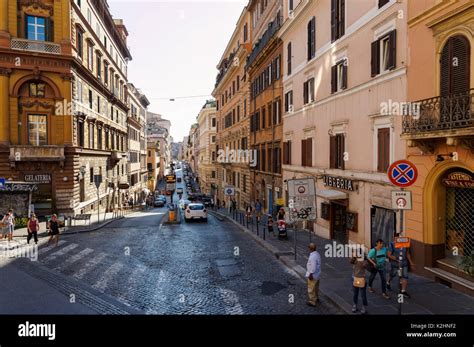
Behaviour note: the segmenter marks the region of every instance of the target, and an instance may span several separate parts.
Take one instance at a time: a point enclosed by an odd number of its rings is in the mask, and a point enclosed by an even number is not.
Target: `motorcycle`
[[[280,240],[284,239],[287,240],[288,238],[287,229],[285,220],[278,220],[278,239]]]

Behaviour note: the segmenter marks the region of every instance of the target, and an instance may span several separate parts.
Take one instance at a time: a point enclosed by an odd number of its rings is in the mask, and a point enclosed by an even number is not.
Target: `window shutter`
[[[330,168],[336,168],[337,146],[337,140],[336,136],[330,136]]]
[[[311,167],[312,165],[312,138],[308,138],[307,140],[306,138],[306,166]]]
[[[452,51],[452,56],[451,61],[457,58],[458,65],[451,64],[451,69],[452,93],[457,94],[464,93],[469,90],[470,82],[470,49],[468,40],[462,36],[456,36],[449,39],[451,41]]]
[[[288,154],[288,142],[284,142],[283,145],[283,163],[286,164],[287,164]]]
[[[380,41],[378,40],[371,43],[371,77],[373,77],[379,74],[380,70],[379,55],[379,45]]]
[[[337,90],[337,65],[335,65],[331,67],[331,93],[335,93]]]
[[[331,40],[333,43],[336,39],[337,33],[336,34],[337,22],[336,18],[337,12],[337,0],[331,0]]]
[[[288,62],[287,68],[288,72],[287,73],[289,76],[292,72],[292,43],[290,42],[287,47],[287,64]]]
[[[301,140],[301,164],[302,166],[306,166],[306,140]]]
[[[347,70],[348,66],[347,65],[347,60],[345,60],[341,63],[343,64],[342,71],[343,76],[342,77],[342,89],[347,89],[347,77],[348,79]]]
[[[450,47],[451,39],[449,39],[443,48],[440,59],[440,96],[448,96],[451,92],[451,87],[450,89],[451,83],[450,79],[451,77],[451,68]]]
[[[291,147],[292,142],[290,141],[288,141],[288,164],[291,165],[292,161],[292,145]]]
[[[340,0],[340,10],[341,16],[339,19],[339,37],[342,37],[345,33],[345,0]]]
[[[309,99],[308,98],[308,82],[304,82],[304,104],[307,104]]]
[[[378,129],[377,140],[377,154],[378,152],[377,159],[377,170],[378,172],[382,172],[383,170],[383,156],[384,152],[383,147],[384,149],[383,143],[384,138],[383,140],[382,130],[384,129]]]
[[[390,152],[390,128],[383,128],[378,130],[378,145],[377,147],[378,151],[377,172],[386,172],[389,166]]]
[[[311,20],[307,25],[307,60],[310,60],[311,58]]]
[[[53,40],[53,23],[50,18],[45,18],[45,40],[49,42],[52,42]]]
[[[396,30],[394,30],[389,33],[389,59],[388,66],[389,70],[392,70],[396,68],[396,43],[397,39]]]
[[[289,93],[286,93],[285,96],[285,112],[287,113],[289,110]]]
[[[345,138],[343,134],[340,134],[336,137],[338,137],[338,159],[339,163],[338,168],[344,170],[345,168],[344,154],[345,148]]]

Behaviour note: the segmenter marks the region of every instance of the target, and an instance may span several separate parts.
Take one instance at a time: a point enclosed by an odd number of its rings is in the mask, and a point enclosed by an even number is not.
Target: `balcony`
[[[246,67],[248,68],[256,59],[279,30],[283,21],[281,17],[277,17],[274,21],[269,23],[268,28],[264,33],[261,38],[256,44],[254,48],[248,58]]]
[[[64,150],[64,146],[58,146],[50,145],[42,146],[20,145],[12,145],[10,148],[10,154],[9,159],[11,168],[15,167],[15,163],[21,161],[25,162],[28,161],[43,162],[47,161],[52,162],[60,162],[61,168],[64,164],[65,158]]]
[[[42,41],[29,40],[16,38],[11,38],[11,49],[15,50],[44,53],[59,55],[61,54],[61,45],[50,42]]]
[[[468,135],[474,135],[474,88],[469,91],[455,95],[443,97],[435,97],[418,101],[412,104],[416,105],[417,113],[412,113],[404,114],[402,124],[403,128],[402,133],[402,138],[409,139],[436,138],[443,137]]]

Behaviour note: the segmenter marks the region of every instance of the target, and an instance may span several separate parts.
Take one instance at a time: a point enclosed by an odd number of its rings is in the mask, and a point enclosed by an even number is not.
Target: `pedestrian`
[[[247,220],[249,221],[251,218],[252,212],[252,208],[250,204],[248,204],[246,208],[246,212]]]
[[[307,305],[315,307],[319,300],[319,289],[321,270],[321,258],[319,254],[316,249],[316,244],[310,242],[309,248],[310,253],[307,264],[307,270],[306,274],[308,289],[308,299]]]
[[[255,208],[257,220],[260,221],[261,214],[262,210],[263,207],[261,201],[260,203],[259,199],[256,199]]]
[[[278,212],[277,216],[277,220],[285,220],[285,211],[283,207],[281,207]]]
[[[268,215],[267,223],[268,231],[269,234],[272,234],[272,236],[275,236],[274,232],[274,228],[273,226],[274,222],[272,216],[270,215]]]
[[[48,247],[50,243],[53,238],[54,238],[55,246],[56,248],[58,246],[59,238],[59,223],[57,219],[57,215],[55,214],[53,214],[48,224],[49,233],[50,237],[47,243],[47,245]]]
[[[369,291],[372,293],[376,293],[372,286],[374,280],[378,272],[380,276],[381,280],[382,296],[387,299],[390,299],[386,292],[386,270],[385,265],[387,257],[387,250],[382,239],[378,239],[376,242],[376,246],[369,251],[368,256],[368,261],[371,265],[372,269],[371,273],[369,277]]]
[[[2,222],[2,223],[6,225],[6,233],[8,238],[8,242],[12,241],[13,237],[13,233],[15,224],[13,209],[9,209],[6,215],[3,217]]]
[[[363,314],[367,314],[367,308],[368,304],[367,297],[367,292],[366,271],[367,263],[364,259],[363,253],[361,257],[353,256],[349,262],[353,265],[352,281],[353,291],[353,303],[352,312],[355,313],[358,311],[358,298],[360,293],[362,298],[363,306],[360,312]]]
[[[389,243],[388,257],[390,260],[391,269],[388,277],[387,284],[387,289],[391,290],[391,283],[392,279],[396,277],[399,273],[400,268],[401,266],[401,292],[405,297],[410,298],[410,296],[406,291],[408,284],[408,264],[413,269],[415,265],[411,257],[410,250],[404,247],[400,248],[395,248],[394,242]],[[399,233],[395,233],[395,237],[399,237]],[[402,258],[400,263],[400,257]]]
[[[232,202],[232,207],[233,211],[236,211],[237,207],[237,203],[235,199],[233,197]]]
[[[39,222],[34,213],[32,213],[30,219],[28,220],[27,229],[28,233],[27,238],[28,245],[32,237],[34,237],[34,241],[36,245],[38,242],[38,238],[37,234],[39,230]]]

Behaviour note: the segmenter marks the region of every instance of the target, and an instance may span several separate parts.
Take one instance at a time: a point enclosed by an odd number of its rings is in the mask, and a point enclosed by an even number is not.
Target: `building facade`
[[[104,0],[91,2],[42,0],[44,1],[2,1],[0,5],[0,98],[2,125],[0,132],[0,176],[22,183],[19,187],[30,184],[35,185],[31,198],[32,206],[39,215],[57,213],[68,215],[115,208],[121,204],[120,180],[127,177],[127,104],[127,65],[131,58],[127,45],[127,31],[121,20],[113,19]],[[12,192],[9,204],[20,206],[21,214],[25,214],[25,192]],[[97,190],[94,180],[102,182]]]
[[[408,68],[408,101],[416,105],[417,113],[404,115],[402,137],[407,143],[407,159],[414,163],[418,170],[418,178],[411,189],[413,197],[413,210],[406,212],[406,230],[412,241],[412,248],[417,270],[432,277],[441,279],[460,289],[473,293],[473,277],[464,272],[460,264],[463,258],[471,256],[474,246],[474,133],[474,101],[473,97],[474,77],[472,68],[474,64],[474,3],[468,0],[439,2],[432,0],[421,4],[415,1],[408,1],[408,42],[410,54]]]
[[[283,7],[284,23],[279,34],[283,41],[284,106],[283,125],[283,177],[285,181],[295,178],[314,178],[316,185],[317,218],[312,228],[318,235],[344,243],[353,242],[371,246],[379,237],[389,243],[399,226],[397,210],[392,208],[390,192],[396,188],[389,182],[386,173],[389,166],[393,161],[405,158],[405,146],[400,137],[402,126],[402,116],[390,111],[388,104],[406,102],[406,44],[407,27],[406,23],[407,1],[346,1],[342,0],[324,1],[284,1]]]
[[[217,122],[216,115],[216,102],[213,100],[207,100],[200,112],[197,119],[199,127],[199,144],[198,163],[197,167],[198,171],[199,183],[202,192],[206,194],[210,194],[214,196],[216,188],[216,176],[217,174],[215,165],[216,159],[216,143],[217,139],[216,126]]]
[[[148,177],[147,186],[150,192],[155,192],[158,188],[157,184],[160,176],[160,155],[159,144],[155,141],[148,141],[147,148],[147,173]]]
[[[278,199],[282,198],[283,191],[282,170],[282,136],[283,132],[282,111],[283,90],[282,77],[282,61],[283,45],[282,40],[277,36],[283,22],[282,11],[283,0],[266,2],[256,1],[250,1],[248,7],[252,20],[252,41],[254,45],[246,65],[250,83],[250,133],[249,140],[250,148],[255,154],[256,160],[255,165],[250,165],[251,179],[251,201],[258,199],[263,203],[264,212],[274,214]]]
[[[217,67],[219,71],[216,80],[215,88],[211,95],[216,99],[217,115],[217,143],[216,147],[217,153],[217,198],[221,201],[229,201],[230,197],[224,195],[224,188],[228,186],[234,187],[234,197],[238,208],[242,208],[247,204],[251,204],[251,195],[249,160],[246,156],[230,155],[231,151],[248,150],[249,130],[249,81],[245,67],[247,59],[251,51],[251,35],[250,14],[246,6],[237,22],[236,28]]]
[[[171,162],[171,138],[170,133],[171,123],[169,120],[165,119],[159,114],[147,112],[147,137],[151,142],[155,142],[158,144],[160,155],[160,160],[159,167],[160,167],[158,180],[164,177],[166,168],[168,168]]]

